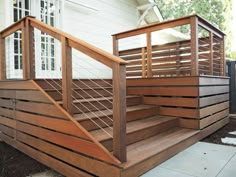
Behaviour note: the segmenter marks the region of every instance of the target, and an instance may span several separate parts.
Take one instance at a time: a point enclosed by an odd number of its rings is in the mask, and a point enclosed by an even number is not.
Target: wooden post
[[[149,32],[146,34],[147,50],[147,76],[148,78],[152,77],[152,49],[151,36],[151,32]]]
[[[21,24],[22,38],[21,43],[22,47],[21,45],[22,49],[22,66],[23,76],[23,80],[25,80],[29,79],[29,71],[28,69],[30,68],[26,67],[29,65],[27,65],[28,61],[26,60],[28,60],[27,53],[27,42],[25,41],[28,41],[27,36],[26,25],[25,21],[22,21]]]
[[[35,57],[34,53],[35,55],[34,40],[34,29],[30,24],[30,20],[28,19],[26,19],[26,26],[25,24],[26,29],[26,33],[25,37],[26,41],[25,47],[26,45],[26,49],[27,65],[27,71],[28,79],[35,79]]]
[[[0,80],[6,80],[6,64],[5,49],[5,38],[2,37],[1,32],[0,34]]]
[[[115,63],[113,63],[113,150],[114,156],[116,156],[121,162],[125,162],[127,160],[126,143],[126,66]]]
[[[192,16],[194,17],[191,17],[190,21],[192,22],[190,22],[191,28],[191,74],[192,76],[196,76],[199,75],[198,62],[198,18],[196,16]]]
[[[181,69],[180,54],[180,44],[178,41],[176,44],[176,76],[179,76],[181,72],[180,69]]]
[[[117,36],[113,36],[113,54],[117,56],[119,56],[119,50],[118,41],[116,37]]]
[[[225,52],[224,39],[224,35],[220,41],[220,76],[225,76],[226,75],[225,70],[226,70],[225,67],[226,67],[225,64],[226,60],[225,62]]]
[[[142,78],[146,78],[146,55],[145,48],[144,46],[141,50],[142,56]]]
[[[62,94],[63,106],[65,110],[67,110],[68,113],[72,114],[72,100],[73,102],[72,95],[72,51],[71,47],[69,47],[68,43],[68,39],[62,36],[61,38],[62,54]]]
[[[211,32],[209,32],[209,52],[210,50],[209,57],[209,75],[213,75],[214,74],[213,71],[213,58],[214,60],[213,56],[214,58],[213,53],[213,33]]]

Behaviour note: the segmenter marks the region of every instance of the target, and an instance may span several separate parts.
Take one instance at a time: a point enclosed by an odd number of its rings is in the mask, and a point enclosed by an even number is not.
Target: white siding
[[[65,7],[63,11],[63,30],[75,36],[80,39],[85,41],[95,46],[108,52],[112,53],[112,34],[135,28],[137,23],[138,18],[138,14],[136,9],[137,5],[135,0],[88,0],[72,0],[75,2],[85,6],[76,5],[65,0]],[[92,59],[88,59],[86,56],[73,52],[73,70],[76,71],[73,75],[80,78],[110,78],[112,74],[110,69]]]

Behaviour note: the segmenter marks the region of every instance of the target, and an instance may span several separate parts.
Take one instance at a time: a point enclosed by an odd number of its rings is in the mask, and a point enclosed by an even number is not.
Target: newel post
[[[220,41],[220,76],[225,76],[226,74],[226,68],[225,53],[225,40],[223,35]]]
[[[35,79],[35,59],[34,36],[34,28],[30,25],[30,21],[29,18],[26,18],[25,20],[21,22],[22,36],[22,62],[23,78],[24,80],[31,79]]]
[[[5,38],[3,38],[3,37],[0,32],[0,80],[6,80],[6,65],[5,50]]]
[[[62,94],[63,106],[65,110],[67,110],[68,113],[72,114],[72,76],[72,50],[71,48],[68,44],[68,40],[66,37],[62,36],[61,39],[61,43],[62,51],[61,49],[62,55]]]
[[[152,45],[151,32],[149,32],[146,34],[147,50],[147,77],[150,78],[153,76],[152,71]]]
[[[121,162],[125,162],[127,160],[126,143],[126,66],[122,64],[114,63],[113,64],[113,150],[114,156],[116,156]]]
[[[198,18],[196,16],[192,16],[194,17],[191,17],[190,21],[191,31],[191,74],[192,76],[196,76],[199,75],[198,58]]]

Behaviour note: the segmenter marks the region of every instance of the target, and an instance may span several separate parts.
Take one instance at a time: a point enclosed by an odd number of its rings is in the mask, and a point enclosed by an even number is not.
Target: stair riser
[[[101,96],[101,95],[105,97],[107,97],[111,96],[112,90],[111,88],[107,89],[104,90],[104,89],[87,90],[83,90],[83,91],[76,89],[73,93],[73,99],[77,99],[90,98],[100,98]],[[62,100],[62,96],[58,91],[54,90],[50,91],[47,91],[47,92],[54,100],[58,101]]]
[[[99,101],[99,103],[96,101],[92,101],[89,103],[84,102],[81,104],[79,103],[75,103],[73,107],[73,113],[78,114],[76,113],[81,113],[81,111],[86,113],[87,112],[97,111],[100,110],[104,110],[108,108],[110,109],[112,108],[112,104],[108,101],[106,100],[102,100],[104,101]],[[141,104],[142,100],[142,98],[140,97],[130,97],[132,98],[127,98],[127,106],[131,106]]]
[[[113,124],[113,123],[110,119],[114,118],[111,115],[107,117],[101,117],[99,118],[103,120],[102,121],[97,118],[93,118],[93,121],[92,121],[89,119],[81,121],[78,122],[87,130],[90,131],[98,129],[99,127],[96,124],[97,124],[101,127],[105,128],[107,125],[112,126]],[[129,112],[127,114],[127,122],[133,121],[134,120],[142,119],[147,117],[151,117],[152,116],[157,115],[158,112],[156,107],[155,107],[153,108],[152,108],[140,110]],[[96,122],[97,123],[95,124],[94,122]]]
[[[174,119],[155,126],[146,128],[129,134],[127,136],[127,145],[133,144],[134,143],[148,138],[154,136],[158,134],[166,131],[177,126],[178,124],[178,123],[177,119]],[[112,151],[113,149],[113,143],[112,139],[111,139],[101,142],[109,151]]]

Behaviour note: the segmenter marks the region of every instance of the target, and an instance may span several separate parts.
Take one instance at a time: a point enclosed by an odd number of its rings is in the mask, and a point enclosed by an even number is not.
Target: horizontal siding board
[[[87,139],[90,139],[87,135],[76,126],[73,122],[65,120],[61,120],[48,117],[44,116],[41,116],[33,114],[23,112],[19,111],[16,111],[16,116],[17,120],[32,124],[54,130],[56,131],[65,133],[80,137]]]
[[[171,96],[198,96],[198,88],[196,87],[159,87],[161,88],[155,87],[129,87],[128,90],[128,94],[143,95],[154,95]]]
[[[203,107],[218,103],[226,101],[230,100],[229,99],[229,94],[223,94],[221,95],[216,95],[208,97],[204,97],[199,99],[200,105],[200,107]]]
[[[227,78],[223,78],[221,77],[222,78],[210,77],[200,77],[199,80],[199,85],[229,85],[229,78],[225,77]]]
[[[228,116],[229,114],[229,109],[225,109],[227,110],[224,110],[220,112],[205,118],[200,120],[200,129],[202,129],[209,125],[214,123],[221,119],[222,119]]]
[[[17,101],[16,105],[16,109],[19,110],[35,113],[42,114],[50,116],[53,116],[62,118],[66,118],[66,114],[65,116],[57,107],[52,104],[40,103],[31,102]]]
[[[51,101],[43,95],[44,94],[39,91],[30,91],[32,90],[22,91],[16,90],[16,99],[23,100],[27,100],[34,101],[43,102],[50,103]]]
[[[205,108],[200,109],[200,118],[202,118],[213,114],[222,110],[230,108],[229,107],[229,102],[227,102],[229,101],[225,102],[211,106],[209,106]]]
[[[13,137],[8,136],[1,132],[0,133],[0,139],[7,143],[8,144],[14,147],[15,149],[16,147],[16,143],[15,139],[11,138]]]
[[[109,171],[109,175],[114,176],[118,176],[118,169],[115,167],[107,165],[102,162],[81,155],[52,144],[25,134],[20,132],[17,132],[17,140],[21,141],[48,154],[68,163],[72,165],[85,170],[91,173],[96,174],[100,176],[105,176],[107,175],[107,171]]]
[[[179,121],[179,126],[181,127],[193,129],[199,129],[199,120],[197,119],[186,119],[180,118]]]
[[[198,99],[196,98],[185,98],[169,97],[144,97],[143,100],[144,104],[153,104],[163,106],[173,106],[190,107],[198,107]]]
[[[17,149],[18,149],[24,153],[35,159],[40,162],[47,165],[47,166],[56,170],[62,174],[67,176],[70,177],[80,176],[83,177],[91,177],[91,175],[86,174],[86,173],[79,170],[68,165],[67,164],[53,158],[41,152],[26,145],[20,142],[18,142],[16,143]]]
[[[15,115],[14,110],[0,107],[0,115],[12,118],[15,118]]]
[[[15,98],[15,90],[0,90],[0,98]]]
[[[6,134],[11,137],[15,137],[15,133],[16,133],[15,129],[5,126],[1,124],[0,125],[0,131],[1,131],[5,134]]]
[[[38,89],[34,86],[36,85],[33,85],[31,81],[1,81],[0,84],[0,89],[9,89],[22,90],[26,90],[27,89],[32,90],[36,90]]]
[[[57,132],[51,131],[43,128],[37,127],[27,124],[21,122],[17,122],[17,130],[21,131],[51,142],[70,149],[75,151],[83,153],[93,157],[96,158],[107,161],[110,161],[110,158],[106,156],[106,153],[104,156],[103,150],[99,148],[98,147],[95,143],[86,141],[82,139],[77,138]]]
[[[16,121],[12,119],[7,118],[0,116],[0,124],[2,124],[12,128],[16,128]]]
[[[174,116],[178,117],[193,118],[199,118],[199,113],[198,109],[192,109],[178,108],[162,107],[160,107],[159,110],[159,114],[162,115]]]
[[[175,77],[171,78],[149,78],[131,79],[127,79],[127,86],[197,86],[198,84],[198,77]]]
[[[229,86],[208,86],[204,87],[199,87],[199,96],[204,96],[217,94],[228,93],[229,91]]]
[[[15,104],[12,99],[1,99],[0,97],[0,107],[12,108],[12,110],[15,106]]]

